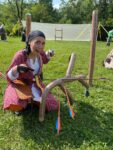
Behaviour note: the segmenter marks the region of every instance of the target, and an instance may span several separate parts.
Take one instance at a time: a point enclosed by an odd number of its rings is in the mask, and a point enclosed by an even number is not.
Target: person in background
[[[44,50],[46,39],[44,33],[41,31],[36,30],[29,33],[26,43],[26,48],[18,51],[15,55],[6,73],[8,84],[8,85],[5,91],[3,107],[4,110],[9,110],[13,111],[17,114],[19,114],[21,111],[22,110],[26,108],[28,104],[29,103],[34,102],[32,103],[36,104],[39,108],[41,100],[41,95],[45,86],[42,82],[40,78],[40,76],[42,72],[43,64],[47,64],[50,60],[51,58],[54,54],[54,52],[50,50],[46,52]],[[58,106],[58,104],[54,96],[50,93],[49,93],[47,98],[46,101],[46,111],[48,111],[57,110]]]
[[[6,41],[7,41],[7,36],[4,26],[4,25],[3,23],[0,27],[0,30],[1,40]]]
[[[26,41],[26,34],[24,29],[22,32],[22,36],[21,41],[24,42]]]
[[[109,31],[108,34],[107,41],[106,45],[109,46],[110,46],[110,42],[112,41],[113,35],[113,29]]]

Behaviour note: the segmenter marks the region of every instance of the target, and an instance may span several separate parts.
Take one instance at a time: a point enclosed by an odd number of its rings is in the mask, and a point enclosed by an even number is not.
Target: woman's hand
[[[48,58],[49,60],[51,56],[52,58],[54,55],[54,50],[49,49],[46,53],[46,55]]]
[[[18,73],[22,73],[30,71],[35,71],[33,69],[27,66],[25,65],[27,64],[22,64],[17,66],[17,71]]]
[[[49,49],[48,51],[50,55],[50,57],[53,57],[55,53],[54,54],[54,50]]]
[[[23,73],[29,71],[35,71],[33,69],[29,67],[25,64],[19,64],[21,65],[14,66],[13,69],[13,73],[14,77],[17,73]]]

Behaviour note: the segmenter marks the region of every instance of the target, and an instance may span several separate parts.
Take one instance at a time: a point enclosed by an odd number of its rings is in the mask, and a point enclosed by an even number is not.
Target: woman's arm
[[[12,80],[12,81],[17,79],[19,77],[19,73],[17,71],[17,66],[14,66],[14,67],[10,69],[7,73],[7,77],[11,80]]]
[[[40,54],[42,58],[43,63],[46,64],[48,63],[50,59],[48,59],[48,58],[45,51],[41,51]]]
[[[8,81],[16,79],[19,77],[19,73],[17,71],[17,67],[18,65],[23,64],[25,63],[25,59],[24,55],[22,51],[18,51],[13,58],[11,63],[6,73],[7,79]]]
[[[46,64],[49,62],[50,58],[54,56],[54,51],[52,50],[47,50],[49,51],[44,52],[46,51],[42,51],[40,54],[42,58],[43,63]]]

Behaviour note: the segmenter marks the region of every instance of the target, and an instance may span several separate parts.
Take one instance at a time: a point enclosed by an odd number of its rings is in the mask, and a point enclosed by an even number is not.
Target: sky
[[[61,2],[60,0],[53,0],[53,5],[55,8],[59,8],[59,6]]]
[[[59,8],[61,1],[62,0],[53,0],[53,5],[55,8]],[[3,2],[5,0],[0,0],[0,2]],[[69,0],[64,0],[67,1]]]

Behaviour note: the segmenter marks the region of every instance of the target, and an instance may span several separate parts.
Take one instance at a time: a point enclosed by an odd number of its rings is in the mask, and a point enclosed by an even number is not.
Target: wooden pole
[[[69,64],[67,69],[66,76],[66,77],[70,77],[73,69],[74,68],[75,60],[75,54],[73,52],[71,55]]]
[[[32,14],[28,13],[26,15],[26,39],[27,39],[29,32],[30,34],[31,28],[31,15]]]
[[[93,75],[94,69],[95,53],[96,45],[97,36],[98,22],[98,13],[95,9],[95,11],[93,11],[92,16],[92,27],[91,40],[90,55],[89,71],[89,76],[88,74],[89,79],[88,82],[89,86],[92,86]]]

